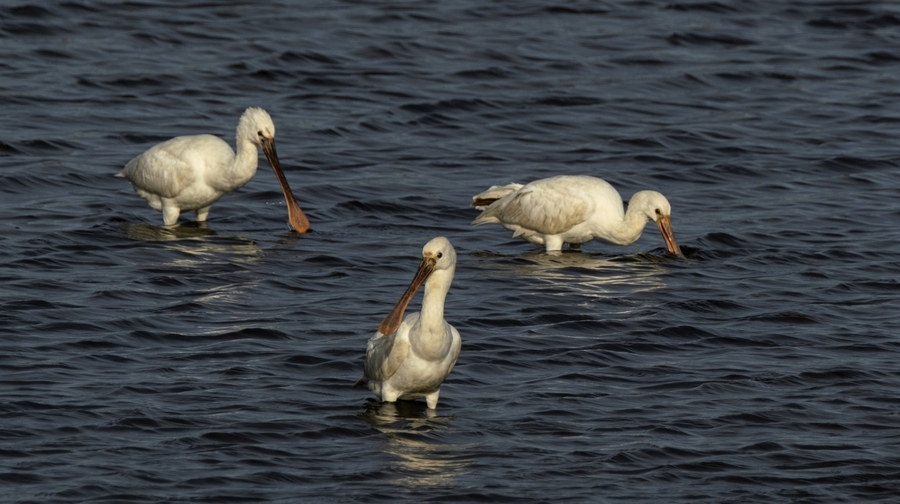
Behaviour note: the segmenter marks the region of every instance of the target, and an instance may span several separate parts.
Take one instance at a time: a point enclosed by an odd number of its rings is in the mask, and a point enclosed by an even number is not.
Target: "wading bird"
[[[532,243],[544,246],[547,252],[561,251],[563,243],[569,243],[571,249],[576,249],[583,243],[595,238],[603,239],[618,245],[629,245],[638,239],[649,219],[656,223],[665,241],[669,253],[683,257],[674,237],[671,226],[671,208],[669,202],[661,193],[654,191],[639,191],[632,196],[626,213],[621,195],[609,184],[598,177],[576,176],[559,176],[537,180],[525,185],[515,183],[504,186],[494,186],[473,197],[472,206],[482,210],[481,215],[473,221],[473,225],[493,223],[500,224]]]
[[[448,239],[440,236],[428,242],[423,248],[422,259],[412,282],[395,307],[380,324],[377,333],[368,341],[363,377],[354,386],[358,387],[367,383],[370,390],[383,401],[394,402],[399,399],[410,400],[425,397],[429,409],[436,409],[440,390],[440,385],[453,369],[461,349],[461,339],[458,331],[443,319],[444,302],[454,275],[457,254]],[[404,311],[423,281],[425,285],[421,311],[403,318]]]
[[[303,233],[309,229],[309,222],[295,200],[280,165],[274,144],[275,127],[269,114],[263,109],[250,107],[242,114],[236,130],[236,154],[223,139],[208,134],[176,137],[158,144],[131,160],[117,176],[129,179],[140,196],[147,200],[152,208],[162,212],[165,226],[175,225],[181,212],[195,210],[198,223],[206,221],[211,205],[224,194],[238,189],[247,183],[256,173],[258,162],[257,146],[261,147],[281,185],[287,206],[289,223],[296,232]]]

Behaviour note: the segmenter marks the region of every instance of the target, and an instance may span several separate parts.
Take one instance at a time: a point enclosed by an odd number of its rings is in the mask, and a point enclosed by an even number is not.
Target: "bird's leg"
[[[545,235],[544,239],[546,252],[560,252],[562,248],[563,242],[562,238],[557,235]]]
[[[381,389],[381,397],[383,401],[388,402],[396,402],[401,394],[401,391],[396,389],[386,382],[382,382]]]
[[[176,205],[174,201],[168,198],[161,198],[161,209],[165,225],[170,226],[175,225],[180,214],[180,208]]]
[[[434,392],[426,395],[425,396],[426,402],[429,409],[436,409],[440,392],[440,388]]]
[[[196,215],[198,223],[199,222],[204,222],[207,220],[208,214],[210,210],[210,206],[206,206],[208,207],[201,208],[196,210]]]

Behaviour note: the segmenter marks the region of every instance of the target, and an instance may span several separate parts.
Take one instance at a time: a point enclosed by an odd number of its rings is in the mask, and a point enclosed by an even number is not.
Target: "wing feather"
[[[118,175],[128,178],[138,189],[167,198],[173,198],[197,181],[198,176],[195,165],[202,164],[215,167],[225,166],[232,161],[234,154],[230,147],[221,139],[212,135],[193,135],[176,137],[158,144],[131,160]]]
[[[473,197],[473,202],[470,206],[483,210],[491,204],[509,194],[522,188],[523,184],[511,183],[504,186],[495,185]]]
[[[516,225],[524,229],[550,235],[562,233],[583,222],[588,218],[592,202],[579,192],[566,190],[565,186],[558,187],[553,184],[530,184],[515,192],[508,195],[486,209],[473,224],[493,222]]]
[[[447,376],[451,373],[458,359],[459,354],[461,349],[461,338],[457,330],[451,324],[447,324],[451,330],[452,338],[452,345],[451,349],[452,361],[447,372]]]
[[[195,178],[189,163],[165,149],[161,149],[156,146],[130,161],[122,172],[135,186],[147,192],[169,198],[175,197],[194,182]]]
[[[368,380],[383,381],[393,376],[407,358],[409,351],[408,329],[414,321],[409,319],[419,316],[417,312],[407,317],[399,329],[390,335],[384,335],[378,331],[368,342],[364,371],[364,375]]]

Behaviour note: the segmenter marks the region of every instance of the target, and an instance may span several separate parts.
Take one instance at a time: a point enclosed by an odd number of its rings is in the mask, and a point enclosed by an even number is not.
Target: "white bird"
[[[383,401],[394,402],[399,399],[410,400],[425,397],[429,409],[436,409],[441,384],[453,369],[461,348],[461,339],[458,331],[443,319],[444,302],[455,272],[456,254],[449,240],[443,237],[437,237],[428,242],[423,248],[422,259],[412,282],[395,307],[381,323],[375,335],[368,341],[363,377],[354,386],[359,387],[368,382],[369,389]],[[423,281],[425,286],[421,312],[411,314],[403,319],[404,311]]]
[[[576,249],[583,243],[595,238],[600,238],[619,245],[629,245],[638,239],[649,219],[656,223],[665,241],[669,253],[683,257],[674,237],[671,226],[671,205],[661,193],[654,191],[639,191],[632,196],[626,213],[621,196],[610,184],[600,178],[578,175],[564,175],[534,181],[524,186],[515,183],[504,186],[494,186],[473,197],[472,206],[482,210],[481,215],[473,221],[473,225],[493,223],[500,224],[532,243],[545,246],[547,252],[561,251],[563,243],[569,243],[571,249]]]
[[[211,205],[224,194],[238,189],[247,183],[256,173],[258,162],[257,146],[261,147],[281,185],[287,206],[290,225],[296,231],[302,233],[309,229],[309,222],[295,200],[280,165],[274,144],[275,127],[269,114],[261,108],[249,107],[241,116],[236,133],[236,154],[224,140],[212,135],[179,136],[158,144],[131,160],[117,176],[128,178],[139,195],[148,201],[152,208],[162,212],[165,225],[170,226],[176,223],[181,212],[195,210],[198,222],[206,221]]]

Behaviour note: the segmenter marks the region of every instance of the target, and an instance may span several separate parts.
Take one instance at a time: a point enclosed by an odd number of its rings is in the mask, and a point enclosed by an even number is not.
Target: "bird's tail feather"
[[[479,209],[483,209],[496,201],[501,198],[479,198],[477,199],[473,199],[471,206]]]
[[[511,183],[504,186],[492,186],[487,190],[473,197],[473,201],[471,206],[482,210],[494,202],[500,199],[508,194],[517,190],[524,186],[521,185],[523,184]]]

